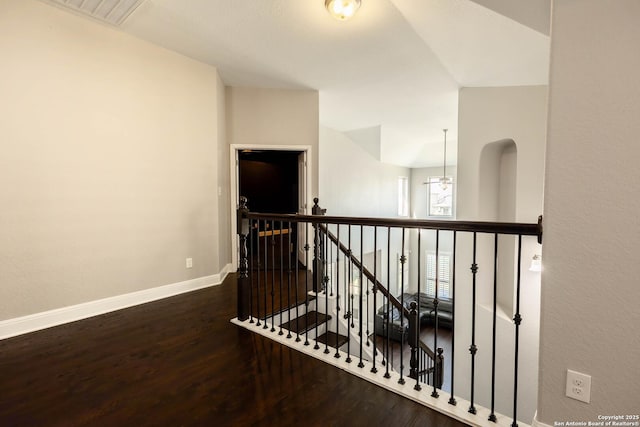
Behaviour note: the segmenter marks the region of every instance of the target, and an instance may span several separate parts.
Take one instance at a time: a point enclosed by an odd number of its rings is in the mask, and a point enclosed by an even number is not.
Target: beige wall
[[[319,103],[318,92],[314,90],[297,90],[233,87],[227,87],[226,97],[227,115],[227,140],[230,145],[242,145],[251,146],[256,145],[289,146],[293,149],[297,146],[310,146],[312,159],[311,171],[312,175],[312,183],[311,192],[313,197],[318,194],[318,157],[319,133]]]
[[[531,86],[530,87],[464,88],[460,90],[458,136],[457,193],[457,219],[498,221],[505,214],[509,221],[535,223],[542,210],[547,108],[547,86]],[[532,421],[536,408],[540,305],[540,274],[528,271],[532,256],[542,250],[535,237],[523,238],[521,272],[521,313],[523,320],[520,331],[519,376],[519,399],[518,418],[528,423]],[[499,242],[497,341],[500,349],[498,363],[496,405],[498,412],[512,414],[513,350],[514,346],[513,303],[515,292],[512,271],[516,271],[515,256],[516,252],[515,239],[503,236]],[[478,348],[476,371],[476,390],[479,404],[490,407],[491,362],[491,338],[493,310],[493,236],[480,234],[478,238],[477,336]],[[463,397],[469,397],[470,383],[470,367],[468,345],[471,341],[470,324],[472,285],[469,267],[472,261],[471,241],[471,235],[461,234],[458,241],[459,255],[456,260],[456,287],[458,295],[456,310],[456,339],[464,344],[456,347],[456,388]],[[483,152],[495,150],[499,146],[509,147],[506,161],[497,157],[483,167]],[[499,183],[506,175],[510,176],[507,183]]]
[[[489,143],[510,139],[515,142],[517,149],[517,173],[515,210],[515,220],[519,222],[535,222],[542,211],[542,204],[547,108],[547,86],[526,86],[524,87],[464,88],[460,90],[459,110],[458,165],[458,219],[465,220],[469,219],[496,220],[495,211],[489,216],[483,214],[481,197],[486,197],[487,188],[479,189],[482,180],[480,162],[481,152]]]
[[[224,224],[218,221],[218,141],[225,133],[217,125],[224,120],[219,101],[222,91],[216,69],[138,40],[107,27],[32,0],[2,0],[0,10],[0,207],[0,320],[11,318],[218,273],[228,261],[227,253],[220,260],[219,233]],[[194,269],[185,269],[185,257],[193,257]]]
[[[320,205],[327,210],[327,215],[339,215],[381,217],[398,217],[398,177],[403,176],[409,178],[412,171],[408,168],[382,163],[362,147],[362,143],[355,143],[347,134],[322,126],[320,130]],[[371,135],[374,140],[377,135]]]
[[[227,143],[226,125],[226,89],[222,81],[218,76],[216,93],[218,102],[217,105],[217,127],[218,131],[217,160],[217,168],[218,172],[217,176],[218,184],[217,192],[218,210],[218,245],[220,264],[220,268],[232,262],[232,242],[228,237],[231,232],[231,227],[230,176],[229,147]]]
[[[636,326],[640,324],[640,219],[640,146],[637,139],[640,134],[640,56],[637,48],[640,44],[640,2],[633,0],[606,2],[598,0],[555,0],[553,9],[548,140],[545,186],[545,238],[543,259],[540,382],[538,419],[550,425],[557,421],[598,421],[598,415],[638,415],[640,398],[640,336]],[[587,404],[565,397],[566,369],[582,372],[592,376],[591,403]]]
[[[225,95],[226,113],[226,130],[227,142],[224,149],[226,158],[230,159],[232,146],[254,147],[259,146],[268,146],[291,150],[304,150],[310,147],[308,154],[311,158],[309,164],[310,169],[307,175],[310,182],[310,192],[307,196],[308,204],[306,212],[310,213],[312,198],[318,196],[319,128],[319,99],[318,92],[314,90],[297,90],[237,87],[227,87]],[[236,227],[232,217],[230,231],[228,235],[231,242],[232,266],[237,267],[238,257]],[[230,214],[236,209],[239,196],[237,192],[237,181],[235,177],[229,181],[230,192],[228,210]],[[234,163],[227,176],[236,171]],[[248,205],[251,210],[250,199]]]

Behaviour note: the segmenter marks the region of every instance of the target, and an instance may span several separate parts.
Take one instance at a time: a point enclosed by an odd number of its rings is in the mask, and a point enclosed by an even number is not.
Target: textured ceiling
[[[442,165],[442,128],[448,128],[448,163],[456,163],[457,115],[458,89],[465,86],[547,85],[549,46],[549,0],[364,0],[358,13],[351,21],[341,22],[334,19],[324,10],[324,0],[145,0],[120,27],[123,31],[217,67],[226,85],[284,88],[306,88],[320,91],[320,123],[351,135],[372,152],[379,152],[381,161],[412,167]]]

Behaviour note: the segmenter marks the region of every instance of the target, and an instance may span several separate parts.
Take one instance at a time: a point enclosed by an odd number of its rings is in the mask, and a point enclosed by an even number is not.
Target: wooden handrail
[[[295,214],[279,214],[247,212],[245,218],[300,223],[323,224],[358,225],[377,227],[389,227],[454,231],[504,234],[537,236],[540,242],[542,238],[542,223],[540,217],[537,223],[513,223],[480,221],[436,220],[389,218],[356,217],[307,215]]]
[[[335,235],[328,230],[322,223],[319,227],[322,232],[326,233],[330,240],[339,248],[341,252],[347,256],[357,269],[361,270],[364,276],[374,285],[376,289],[380,291],[385,295],[392,305],[404,314],[407,318],[407,323],[410,315],[410,312],[396,297],[392,295],[386,287],[363,265],[361,261],[352,255],[351,251],[339,241]],[[436,355],[422,340],[418,340],[420,347],[428,356],[432,360],[436,361]]]
[[[326,233],[330,240],[338,246],[341,252],[347,256],[357,269],[361,270],[366,278],[373,283],[377,290],[379,290],[387,297],[394,307],[402,311],[404,315],[408,318],[409,314],[409,310],[401,304],[396,297],[392,295],[384,285],[380,282],[377,279],[362,263],[359,259],[354,256],[348,248],[338,241],[337,237],[327,229],[324,225],[320,225],[320,229],[325,233]]]

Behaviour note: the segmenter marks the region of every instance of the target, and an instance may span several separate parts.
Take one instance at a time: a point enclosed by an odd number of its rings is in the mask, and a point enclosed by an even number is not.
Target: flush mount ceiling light
[[[353,17],[359,8],[361,4],[361,0],[325,0],[325,6],[329,13],[335,18],[342,21],[347,20]]]

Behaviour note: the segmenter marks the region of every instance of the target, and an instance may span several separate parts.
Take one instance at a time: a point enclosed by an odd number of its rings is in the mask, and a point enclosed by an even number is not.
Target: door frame
[[[304,214],[308,214],[312,203],[311,189],[313,188],[312,183],[312,146],[308,145],[270,145],[248,144],[230,144],[230,187],[231,227],[232,267],[232,271],[237,271],[238,266],[239,240],[237,236],[237,225],[236,220],[239,203],[239,170],[238,153],[243,150],[283,151],[304,152],[306,160],[306,176],[305,183],[299,183],[300,188],[303,188],[306,200],[304,200]]]

